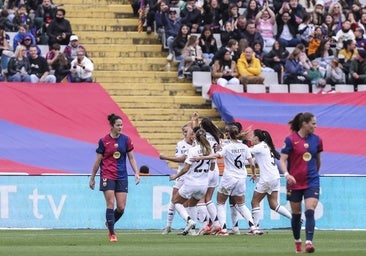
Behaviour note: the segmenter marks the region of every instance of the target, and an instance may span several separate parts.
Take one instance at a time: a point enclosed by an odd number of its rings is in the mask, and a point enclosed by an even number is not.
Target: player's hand
[[[171,181],[176,179],[176,175],[173,174],[169,176],[169,180]]]
[[[136,185],[140,183],[140,178],[139,174],[135,174],[135,181]]]
[[[292,175],[288,175],[286,178],[287,182],[289,185],[293,185],[296,184],[296,180]]]
[[[163,154],[161,152],[159,156],[159,157],[161,160],[165,160],[165,158]]]
[[[93,191],[95,187],[95,181],[92,177],[91,179],[90,177],[89,186]]]

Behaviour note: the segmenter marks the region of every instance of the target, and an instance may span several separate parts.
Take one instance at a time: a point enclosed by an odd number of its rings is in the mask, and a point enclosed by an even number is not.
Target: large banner
[[[102,192],[95,190],[90,190],[88,186],[89,176],[0,176],[0,228],[62,228],[73,229],[80,228],[103,229],[105,221],[105,203]],[[316,227],[320,229],[366,229],[366,222],[362,220],[366,213],[366,199],[365,195],[366,177],[321,177],[321,189],[320,202],[315,212]],[[173,183],[168,180],[168,176],[144,176],[138,185],[134,185],[134,176],[129,178],[129,191],[126,210],[124,215],[116,225],[116,229],[161,229],[165,227],[168,207]],[[262,203],[262,219],[260,223],[261,228],[265,229],[290,227],[290,221],[284,217],[269,209],[268,203],[265,198]],[[251,209],[250,203],[254,188],[254,184],[247,179],[246,205]],[[177,213],[173,222],[173,228],[179,229],[184,227],[185,223]],[[284,178],[282,184],[279,202],[289,208],[285,196]],[[248,229],[247,223],[243,220],[239,222],[240,229]],[[228,218],[227,223],[230,229],[231,225],[230,214],[227,214]]]
[[[260,129],[269,131],[277,148],[280,150],[284,142],[284,138],[290,133],[288,122],[299,112],[312,112],[317,118],[317,127],[316,132],[323,140],[324,151],[322,157],[321,174],[338,175],[348,174],[355,175],[366,175],[366,92],[322,94],[271,93],[237,93],[217,85],[212,85],[210,89],[213,101],[225,122],[231,122],[236,121],[241,122],[244,128],[251,127],[252,130],[256,129]]]
[[[142,138],[127,116],[100,85],[92,83],[52,84],[37,85],[29,83],[9,83],[3,82],[0,87],[0,173],[22,173],[34,175],[45,174],[90,174],[96,155],[95,151],[99,139],[109,133],[110,127],[107,118],[109,114],[114,113],[122,117],[124,122],[123,133],[129,136],[134,144],[134,151],[136,160],[139,165],[149,165],[151,174],[165,175],[173,172],[166,162],[159,159],[159,153],[147,140]],[[128,163],[128,174],[134,174]]]

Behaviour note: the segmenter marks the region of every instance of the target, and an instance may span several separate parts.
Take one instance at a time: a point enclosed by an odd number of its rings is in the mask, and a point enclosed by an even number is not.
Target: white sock
[[[252,209],[253,224],[256,226],[260,225],[259,224],[260,211],[260,207],[256,207]]]
[[[197,219],[198,219],[200,223],[200,227],[203,228],[208,225],[208,215],[207,208],[205,203],[200,203],[198,204],[197,205]]]
[[[219,222],[221,227],[223,227],[226,222],[226,213],[225,204],[217,204],[217,213]]]
[[[207,210],[209,214],[211,220],[214,222],[217,217],[217,210],[215,205],[210,199],[210,201],[206,203]]]
[[[292,215],[291,214],[284,206],[278,205],[275,210],[275,211],[284,216],[290,219],[292,218]]]
[[[184,204],[176,203],[175,206],[176,211],[177,211],[182,218],[186,221],[187,221],[188,216],[189,216],[186,209],[183,205]]]
[[[235,205],[231,204],[230,203],[231,217],[233,229],[238,223],[239,219],[239,215],[237,209],[236,211]]]
[[[235,207],[242,216],[244,218],[249,222],[249,226],[251,222],[253,225],[253,219],[250,211],[246,205],[245,204],[241,204],[241,205],[236,204]]]
[[[196,222],[197,220],[197,207],[195,206],[191,207],[189,207],[188,206],[187,211],[192,220]]]
[[[175,213],[175,205],[171,202],[170,201],[168,209],[167,224],[168,227],[171,227],[172,223]]]

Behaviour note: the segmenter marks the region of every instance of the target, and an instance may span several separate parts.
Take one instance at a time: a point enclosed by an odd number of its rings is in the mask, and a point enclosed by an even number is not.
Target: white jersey
[[[188,172],[184,175],[184,183],[188,185],[199,185],[206,186],[207,188],[208,183],[208,179],[209,175],[208,174],[210,171],[212,160],[202,160],[195,162],[191,162],[190,159],[194,156],[202,156],[203,154],[200,146],[198,144],[190,149],[189,148],[187,159],[186,157],[185,163],[189,164],[190,168]]]
[[[175,156],[178,157],[183,156],[181,155],[186,155],[188,154],[188,150],[192,147],[192,145],[188,143],[183,139],[184,140],[179,141],[176,146],[176,151]],[[184,165],[183,161],[182,163],[178,163],[178,167],[177,172],[178,173],[180,172]]]
[[[246,178],[247,174],[246,166],[245,165],[245,161],[251,158],[252,158],[250,151],[247,145],[246,145],[241,142],[233,142],[224,146],[221,151],[217,153],[222,157],[224,157],[224,164],[225,166],[223,176],[229,176],[237,178]]]
[[[260,180],[262,180],[266,182],[271,181],[275,179],[279,179],[280,177],[278,168],[276,164],[274,156],[270,149],[270,147],[263,141],[258,144],[253,146],[250,150],[252,154],[253,154],[258,165],[260,172]]]

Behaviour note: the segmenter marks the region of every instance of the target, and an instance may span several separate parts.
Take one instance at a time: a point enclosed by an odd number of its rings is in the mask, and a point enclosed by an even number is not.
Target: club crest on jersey
[[[116,159],[119,159],[121,157],[121,153],[118,151],[117,151],[113,153],[113,157]]]
[[[307,152],[303,154],[303,160],[307,162],[311,160],[312,157],[310,153],[308,152]]]
[[[102,183],[103,187],[106,187],[107,185],[107,178],[103,178],[103,182]]]

